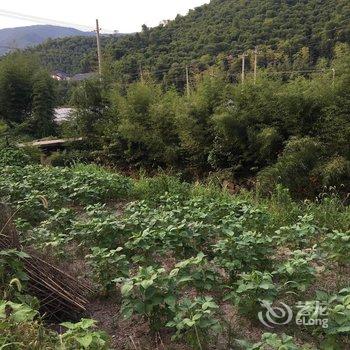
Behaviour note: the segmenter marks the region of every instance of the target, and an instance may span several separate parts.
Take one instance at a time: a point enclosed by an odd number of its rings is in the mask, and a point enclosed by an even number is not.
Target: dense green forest
[[[49,72],[41,67],[37,60],[23,56],[20,54],[15,54],[0,61],[0,129],[9,129],[13,137],[18,134],[27,137],[43,137],[56,134],[56,127],[54,123],[54,108],[57,104],[58,93],[59,89],[56,82],[51,78]]]
[[[29,55],[36,54],[42,64],[47,68],[53,70],[61,70],[69,74],[84,73],[96,70],[97,65],[96,48],[96,37],[80,36],[73,36],[73,37],[54,39],[49,39],[44,43],[33,48],[26,50]],[[113,40],[114,38],[102,37],[102,47],[105,47],[107,40]]]
[[[201,71],[215,64],[219,64],[232,73],[238,73],[240,64],[238,55],[245,51],[251,50],[258,45],[260,50],[259,65],[263,67],[271,66],[280,70],[299,69],[308,69],[319,63],[320,58],[331,59],[335,42],[350,42],[350,29],[349,25],[350,7],[348,0],[277,0],[260,1],[230,0],[213,0],[208,4],[192,10],[185,16],[179,16],[167,24],[152,28],[143,27],[142,32],[118,38],[112,37],[104,38],[104,55],[109,67],[108,74],[126,81],[132,81],[139,76],[140,66],[154,73],[159,80],[164,78],[170,82],[184,78],[185,65],[190,65],[193,71]],[[32,50],[40,55],[43,63],[51,68],[61,69],[70,72],[85,71],[93,69],[96,63],[94,38],[71,38],[51,41]]]
[[[144,26],[141,33],[118,37],[103,37],[104,61],[103,80],[97,81],[91,80],[75,86],[71,84],[55,84],[41,68],[43,60],[52,69],[56,63],[69,72],[95,70],[94,38],[86,37],[52,40],[23,54],[17,53],[4,58],[0,63],[0,118],[12,137],[80,136],[87,140],[81,150],[55,155],[54,163],[62,165],[72,161],[93,161],[134,170],[142,168],[153,171],[159,167],[182,172],[184,177],[192,179],[219,172],[221,177],[242,185],[260,184],[264,191],[269,192],[277,183],[287,187],[298,197],[313,197],[327,188],[336,187],[337,191],[347,193],[350,175],[349,76],[349,4],[345,1],[269,1],[264,3],[253,1],[212,0],[209,4],[190,11],[187,16],[178,16],[175,20],[151,29]],[[60,104],[70,104],[76,111],[71,121],[56,128],[53,124],[53,108]],[[252,77],[252,47],[259,45],[257,82]],[[237,53],[248,52],[245,83],[240,82],[241,63]],[[185,89],[185,63],[190,65],[189,83]]]
[[[125,88],[120,84],[106,90],[97,83],[87,82],[74,91],[72,102],[77,110],[76,121],[69,127],[76,133],[89,139],[95,151],[93,158],[122,167],[170,168],[186,170],[192,177],[219,171],[225,177],[235,181],[247,181],[259,174],[259,181],[267,192],[280,182],[298,196],[312,196],[331,186],[336,186],[340,192],[349,190],[350,168],[350,121],[349,117],[350,75],[349,46],[341,43],[336,50],[336,57],[332,64],[338,75],[333,82],[332,73],[317,73],[308,78],[298,76],[285,83],[281,77],[260,73],[257,83],[250,77],[244,84],[232,84],[220,68],[197,76],[195,84],[189,95],[177,92],[174,88],[166,90],[152,79],[134,83]]]
[[[152,172],[159,168],[170,169],[181,172],[186,179],[193,179],[215,174],[221,179],[245,186],[258,186],[267,194],[280,184],[289,189],[293,195],[300,198],[313,197],[332,188],[346,196],[350,185],[350,151],[349,147],[350,131],[349,107],[350,95],[350,75],[349,44],[337,44],[329,71],[315,72],[308,76],[296,75],[287,80],[281,75],[270,75],[268,70],[259,70],[256,83],[249,74],[244,83],[233,84],[221,68],[216,67],[194,76],[192,84],[186,94],[173,87],[166,88],[150,76],[126,86],[117,82],[89,80],[72,87],[70,105],[75,108],[75,113],[69,121],[55,128],[52,123],[53,113],[58,91],[50,77],[29,59],[20,55],[6,59],[0,65],[0,116],[9,130],[9,137],[15,140],[22,135],[36,137],[52,136],[57,133],[64,137],[82,137],[86,140],[79,148],[52,155],[52,163],[62,165],[83,161],[91,161],[133,171],[143,168]]]
[[[103,37],[104,66],[101,76],[78,82],[53,80],[50,70],[59,68],[71,74],[96,70],[95,38],[76,38],[52,40],[35,48],[2,57],[0,61],[0,330],[0,349],[17,350],[136,350],[163,349],[200,350],[350,350],[350,206],[350,71],[349,2],[344,0],[265,0],[214,0],[164,25],[123,37]],[[65,138],[64,145],[54,149],[34,147],[36,138]],[[72,115],[62,123],[55,121],[55,106],[72,106]],[[247,53],[245,78],[241,78],[241,52]],[[253,75],[254,46],[258,46],[258,68]]]

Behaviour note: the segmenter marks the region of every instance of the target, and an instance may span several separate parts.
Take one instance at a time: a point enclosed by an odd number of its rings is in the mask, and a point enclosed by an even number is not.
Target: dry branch
[[[71,276],[39,257],[34,251],[29,251],[30,258],[23,259],[24,269],[28,276],[29,280],[27,283],[28,292],[39,299],[40,303],[40,310],[43,315],[60,321],[64,319],[72,319],[85,312],[88,301],[86,297],[90,290]],[[0,203],[0,250],[13,249],[22,250],[20,243],[19,237],[12,220],[13,216],[5,204]]]

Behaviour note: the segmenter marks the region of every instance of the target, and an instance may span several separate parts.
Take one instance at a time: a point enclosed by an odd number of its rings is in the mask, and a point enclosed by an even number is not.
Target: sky
[[[209,0],[100,0],[96,1],[90,0],[58,0],[54,1],[42,0],[12,0],[10,1],[0,0],[0,28],[6,28],[31,25],[36,24],[48,24],[63,25],[73,27],[84,30],[93,29],[96,17],[99,19],[102,32],[112,32],[116,30],[122,33],[139,32],[143,23],[150,27],[158,25],[162,20],[173,19],[179,14],[185,15],[188,10],[209,2]],[[22,15],[39,18],[32,18],[32,21],[23,20]],[[2,16],[5,12],[8,16]],[[48,19],[50,20],[41,20],[41,18]]]

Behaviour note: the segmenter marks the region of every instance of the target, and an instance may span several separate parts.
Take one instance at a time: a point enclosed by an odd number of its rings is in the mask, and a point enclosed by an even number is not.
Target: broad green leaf
[[[91,334],[87,334],[81,337],[75,337],[75,338],[79,343],[80,344],[86,349],[89,347],[92,342],[93,338]]]

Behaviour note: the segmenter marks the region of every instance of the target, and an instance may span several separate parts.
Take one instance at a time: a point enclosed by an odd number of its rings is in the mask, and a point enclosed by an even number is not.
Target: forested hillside
[[[64,38],[53,40],[49,40],[42,44],[34,48],[27,51],[27,53],[33,53],[37,55],[42,63],[48,68],[52,70],[62,70],[69,74],[84,73],[95,70],[97,65],[96,46],[96,40],[95,36],[91,37],[81,36],[73,36],[75,37]],[[111,37],[105,36],[101,38],[102,46],[104,48],[108,40],[117,40],[115,36]]]
[[[46,40],[50,38],[55,39],[66,37],[77,36],[90,36],[95,34],[91,32],[85,32],[72,28],[58,26],[48,25],[33,25],[30,26],[11,28],[0,29],[0,55],[9,52],[11,48],[16,48],[21,49],[29,47],[43,43]]]
[[[320,57],[331,58],[335,42],[350,42],[350,28],[349,24],[350,6],[348,0],[270,0],[264,1],[254,0],[248,1],[240,0],[212,0],[209,4],[190,11],[187,16],[178,16],[175,20],[151,29],[144,26],[142,32],[126,36],[120,40],[113,38],[106,40],[104,52],[109,61],[115,62],[112,71],[115,75],[131,80],[138,75],[140,65],[151,70],[161,79],[166,72],[170,76],[178,76],[183,73],[184,65],[191,64],[194,69],[203,69],[218,62],[234,71],[239,67],[238,55],[258,45],[260,50],[260,66],[305,69],[316,64]],[[69,72],[93,65],[95,55],[93,42],[86,41],[81,45],[81,39],[64,39],[39,46],[35,51],[40,54],[44,63],[52,67],[63,69]],[[80,45],[74,45],[78,40]]]
[[[102,75],[83,80],[54,81],[50,69],[59,68],[69,73],[96,70],[96,38],[77,37],[50,41],[35,48],[0,58],[0,350],[149,350],[158,349],[205,350],[350,350],[350,43],[350,0],[213,0],[208,4],[161,26],[123,37],[102,37],[103,57]],[[57,106],[71,107],[69,117],[58,122],[54,112]]]

